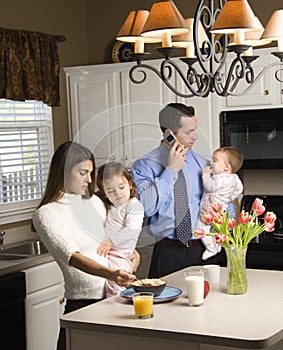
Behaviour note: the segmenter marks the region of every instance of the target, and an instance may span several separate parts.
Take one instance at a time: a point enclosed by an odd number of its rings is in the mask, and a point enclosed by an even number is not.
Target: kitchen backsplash
[[[12,228],[6,229],[5,228],[0,226],[1,230],[4,230],[6,233],[4,237],[4,244],[8,244],[20,241],[37,238],[38,236],[36,233],[31,231],[31,226],[29,222],[29,220],[22,225],[16,225]]]
[[[265,169],[267,170],[262,169],[258,170],[254,169],[253,170],[247,169],[243,171],[242,178],[244,185],[244,194],[247,195],[251,194],[252,195],[283,195],[283,169]]]

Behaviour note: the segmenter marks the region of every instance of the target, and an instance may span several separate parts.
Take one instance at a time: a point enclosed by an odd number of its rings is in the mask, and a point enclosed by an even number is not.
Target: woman
[[[33,226],[41,239],[60,267],[64,276],[66,304],[65,313],[70,312],[101,300],[104,296],[104,279],[108,279],[122,286],[128,287],[136,276],[121,270],[115,270],[107,266],[107,261],[96,253],[98,247],[104,238],[104,225],[106,217],[106,210],[101,200],[94,195],[95,185],[95,162],[94,157],[90,150],[75,142],[67,141],[59,146],[52,158],[45,192],[41,201],[33,216]],[[65,331],[61,328],[57,346],[58,350],[65,349]],[[133,258],[133,271],[137,269],[138,253]]]

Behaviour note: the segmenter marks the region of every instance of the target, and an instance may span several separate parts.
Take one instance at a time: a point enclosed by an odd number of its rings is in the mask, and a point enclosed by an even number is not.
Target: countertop
[[[23,259],[10,261],[0,261],[0,276],[1,276],[15,272],[21,271],[26,269],[32,267],[42,264],[47,263],[54,260],[52,256],[48,253],[37,256],[34,256]]]
[[[283,341],[283,271],[247,269],[248,281],[248,292],[244,295],[229,295],[226,291],[226,277],[227,269],[223,267],[221,271],[220,285],[211,285],[211,289],[205,301],[203,306],[194,308],[188,306],[186,295],[184,279],[184,269],[166,277],[169,286],[180,288],[184,292],[181,296],[170,302],[154,304],[154,318],[145,320],[138,320],[134,318],[134,311],[131,302],[120,296],[112,297],[90,306],[62,316],[61,321],[62,326],[71,330],[91,334],[104,334],[104,338],[107,337],[107,333],[126,336],[143,337],[149,337],[159,341],[163,340],[182,342],[182,341],[194,343],[243,348],[266,348]]]

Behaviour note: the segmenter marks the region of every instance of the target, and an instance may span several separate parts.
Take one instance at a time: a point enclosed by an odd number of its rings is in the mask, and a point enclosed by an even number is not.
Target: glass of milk
[[[204,300],[204,269],[200,267],[191,267],[185,271],[185,280],[187,288],[189,306],[194,306],[192,307],[204,305],[203,304]]]
[[[218,284],[220,280],[220,267],[219,265],[211,264],[209,265],[203,265],[203,269],[205,270],[205,274],[206,278],[205,278],[209,283],[210,284]]]

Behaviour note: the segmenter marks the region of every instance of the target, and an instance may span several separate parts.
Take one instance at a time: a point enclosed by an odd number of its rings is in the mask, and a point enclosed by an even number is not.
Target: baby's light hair
[[[227,158],[227,160],[231,167],[231,169],[233,173],[237,173],[241,168],[242,167],[244,158],[242,154],[235,148],[231,146],[225,146],[227,147],[222,147],[217,149],[214,153],[219,152],[223,152]]]

